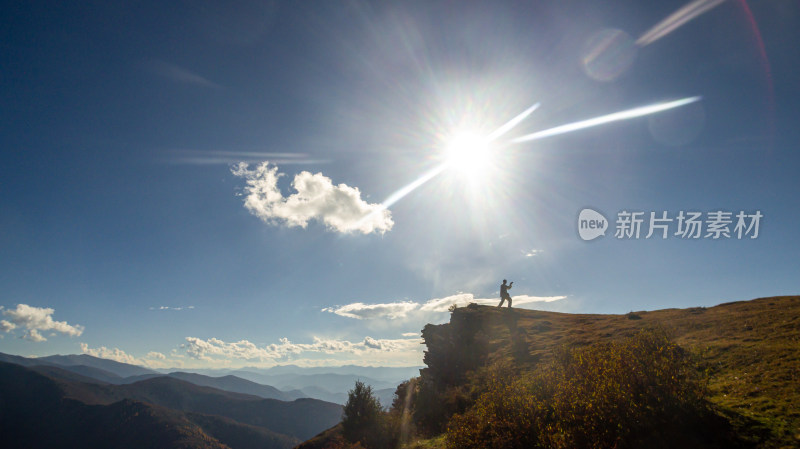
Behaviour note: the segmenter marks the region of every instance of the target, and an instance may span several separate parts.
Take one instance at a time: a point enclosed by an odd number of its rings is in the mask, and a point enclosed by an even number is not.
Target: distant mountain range
[[[358,379],[371,385],[384,406],[390,406],[397,383],[418,374],[418,368],[392,368],[348,366],[327,368],[306,368],[288,365],[266,369],[253,367],[236,370],[159,371],[87,355],[59,355],[31,358],[0,353],[0,431],[3,436],[3,446],[12,448],[79,447],[103,447],[290,448],[339,422],[348,391]],[[53,432],[41,432],[43,428],[55,428]]]
[[[279,365],[268,368],[252,367],[246,367],[234,370],[228,369],[200,369],[191,371],[216,377],[241,371],[251,372],[269,376],[275,376],[285,374],[338,374],[363,376],[378,380],[394,382],[400,380],[406,379],[419,375],[418,371],[423,366],[409,367],[377,367],[352,365],[334,366],[302,367],[290,364],[288,365]],[[174,371],[172,368],[167,370],[158,370],[165,372]]]
[[[27,366],[0,361],[0,433],[3,439],[3,447],[16,448],[78,447],[109,448],[159,447],[226,448],[266,448],[287,449],[340,421],[342,406],[309,398],[288,402],[200,386],[169,376],[161,376],[126,384],[115,385],[52,365]]]
[[[211,387],[226,391],[252,395],[267,399],[276,399],[286,401],[307,397],[344,405],[348,392],[358,379],[372,386],[376,395],[384,406],[390,406],[397,384],[419,374],[419,367],[363,367],[350,365],[337,367],[300,367],[293,365],[283,365],[265,369],[254,367],[235,370],[223,370],[201,369],[188,372],[173,370],[153,370],[142,367],[86,355],[57,355],[35,358],[30,358],[0,353],[0,362],[7,362],[29,367],[38,366],[54,366],[86,377],[91,380],[118,385],[128,384],[162,376],[167,376],[201,386]]]
[[[107,377],[111,379],[121,378],[151,374],[159,374],[158,372],[138,366],[119,362],[107,359],[103,359],[84,354],[78,355],[57,355],[34,358],[30,358],[0,353],[0,362],[4,362],[13,363],[24,366],[36,366],[41,365],[67,367],[83,367],[77,368],[86,372],[88,377]]]

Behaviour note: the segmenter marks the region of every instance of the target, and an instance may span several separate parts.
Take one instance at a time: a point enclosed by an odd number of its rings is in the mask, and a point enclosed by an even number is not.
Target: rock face
[[[494,319],[487,320],[486,314],[481,312],[481,307],[471,304],[467,307],[454,309],[449,323],[437,325],[427,324],[422,331],[422,337],[427,348],[424,354],[424,362],[428,367],[421,370],[421,376],[441,387],[458,385],[468,372],[484,364],[488,356],[489,348],[489,339],[488,332],[492,330]]]

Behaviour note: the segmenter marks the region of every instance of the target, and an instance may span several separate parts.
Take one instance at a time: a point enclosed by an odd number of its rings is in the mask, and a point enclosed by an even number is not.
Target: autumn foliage
[[[447,428],[446,441],[448,448],[608,448],[641,447],[686,426],[705,413],[704,386],[700,373],[687,354],[660,330],[645,330],[625,340],[576,349],[560,348],[550,364],[528,373],[514,373],[510,366],[501,364],[489,368],[485,391],[468,411],[453,416]]]

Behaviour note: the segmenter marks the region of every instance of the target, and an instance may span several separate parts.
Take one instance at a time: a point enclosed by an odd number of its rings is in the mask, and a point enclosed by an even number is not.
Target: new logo
[[[578,232],[581,239],[585,241],[589,241],[604,235],[608,227],[608,219],[600,213],[592,209],[586,208],[579,213],[578,222]]]

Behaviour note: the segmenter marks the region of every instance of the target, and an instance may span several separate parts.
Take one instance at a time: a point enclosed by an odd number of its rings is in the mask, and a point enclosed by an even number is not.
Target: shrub
[[[610,448],[639,447],[688,423],[704,411],[704,386],[698,371],[686,353],[659,330],[645,330],[622,342],[603,344],[577,349],[563,348],[556,353],[553,362],[537,371],[512,378],[509,369],[495,368],[489,371],[487,389],[467,413],[454,416],[449,422],[446,438],[447,448]]]

